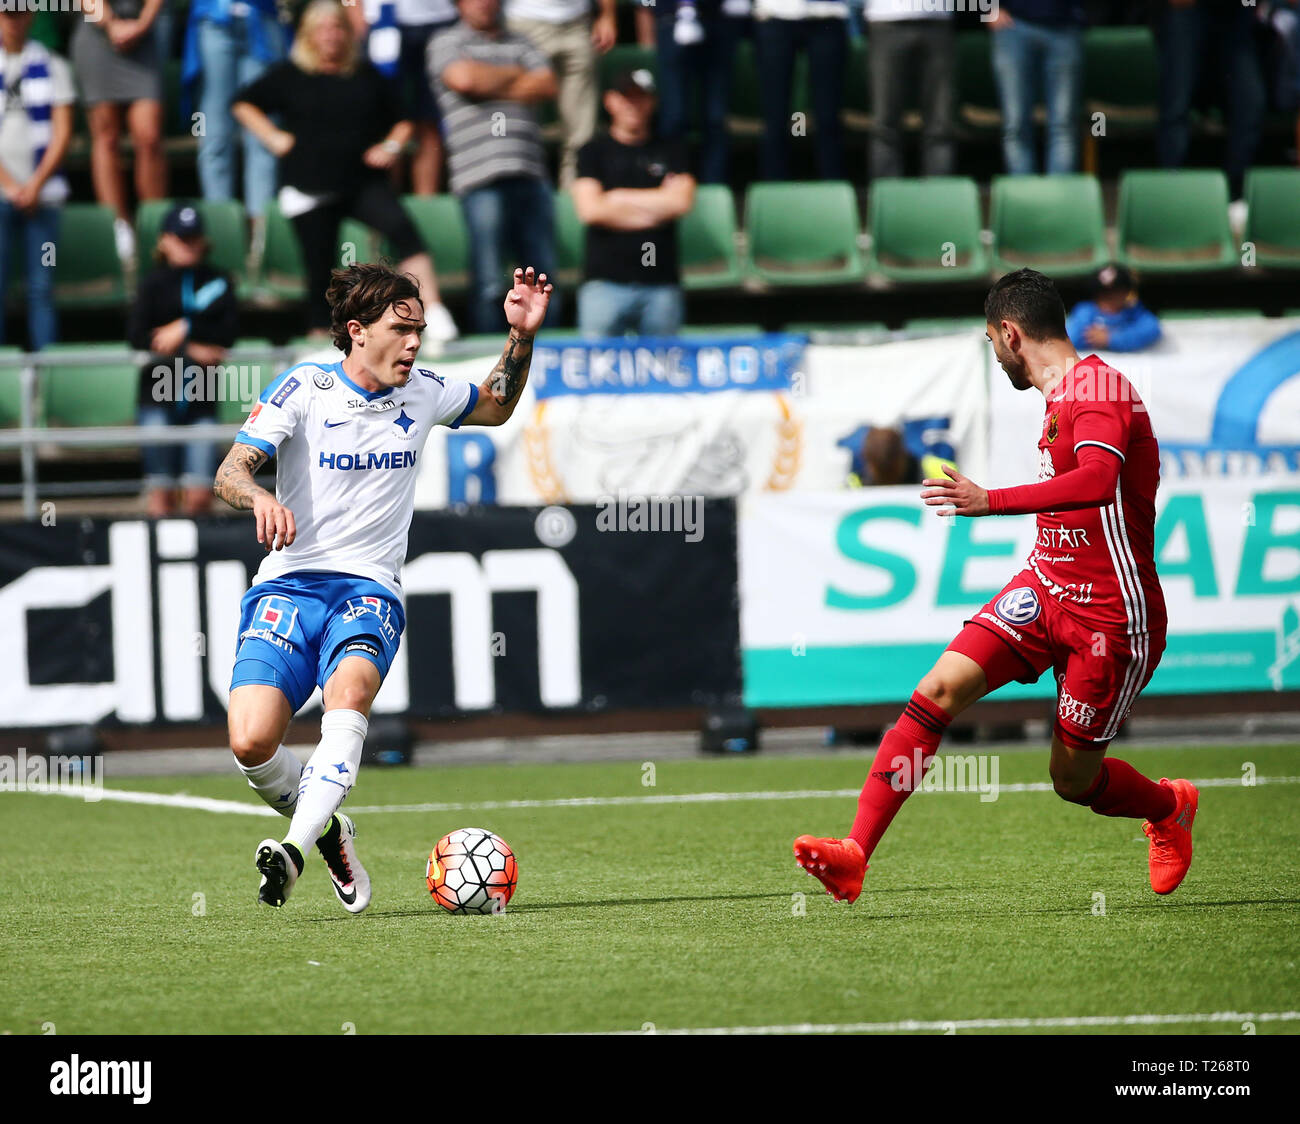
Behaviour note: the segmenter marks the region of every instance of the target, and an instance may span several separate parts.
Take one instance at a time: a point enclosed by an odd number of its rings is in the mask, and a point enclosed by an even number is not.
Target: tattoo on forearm
[[[237,510],[250,510],[259,496],[269,496],[268,492],[254,482],[253,475],[259,467],[267,461],[267,454],[251,445],[236,443],[232,447],[217,472],[213,487],[213,493]]]
[[[489,377],[489,384],[498,403],[503,406],[510,405],[516,400],[526,383],[533,351],[533,338],[519,333],[512,329],[504,351]]]

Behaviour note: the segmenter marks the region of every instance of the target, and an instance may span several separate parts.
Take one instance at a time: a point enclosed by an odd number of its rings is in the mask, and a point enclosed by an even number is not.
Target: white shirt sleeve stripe
[[[1120,450],[1106,443],[1095,440],[1084,440],[1076,443],[1073,450],[1077,453],[1078,449],[1087,445],[1091,445],[1101,447],[1113,453],[1119,457],[1122,463],[1125,461],[1125,456]]]

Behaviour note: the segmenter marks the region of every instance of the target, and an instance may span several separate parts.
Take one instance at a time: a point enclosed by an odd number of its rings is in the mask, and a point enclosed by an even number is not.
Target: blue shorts
[[[382,682],[398,649],[405,622],[403,606],[385,587],[369,579],[330,571],[300,571],[253,585],[242,599],[240,624],[231,688],[254,683],[274,686],[282,690],[296,714],[318,684],[322,689],[341,659],[354,655],[369,659],[378,668]]]

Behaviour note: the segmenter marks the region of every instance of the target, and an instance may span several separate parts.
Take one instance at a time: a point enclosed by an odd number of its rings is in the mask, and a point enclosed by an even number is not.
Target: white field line
[[[935,1021],[908,1020],[870,1023],[816,1024],[811,1023],[761,1026],[659,1029],[613,1031],[618,1035],[646,1034],[677,1035],[785,1035],[853,1033],[857,1034],[921,1032],[955,1033],[959,1031],[1053,1029],[1155,1026],[1222,1023],[1231,1024],[1270,1022],[1290,1022],[1300,1020],[1300,1011],[1258,1013],[1234,1012],[1026,1018],[995,1018]]]
[[[603,807],[759,801],[857,798],[860,788],[778,791],[716,792],[652,795],[559,798],[555,799],[428,803],[401,805],[376,805],[348,807],[351,814],[468,812],[583,807]],[[263,804],[177,794],[146,792],[109,788],[93,788],[89,799],[202,810],[216,813],[273,816],[279,814]],[[75,785],[27,785],[26,791],[86,798],[88,789]],[[998,785],[997,794],[1050,793],[1054,787],[1047,782]],[[1240,777],[1196,778],[1193,782],[1199,789],[1245,787]],[[1258,785],[1300,784],[1300,776],[1256,776],[1253,782]],[[978,790],[973,786],[961,795],[975,794]],[[918,794],[937,795],[920,788]]]

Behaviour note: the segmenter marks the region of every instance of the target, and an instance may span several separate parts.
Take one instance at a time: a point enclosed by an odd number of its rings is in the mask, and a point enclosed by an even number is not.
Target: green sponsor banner
[[[753,706],[852,705],[905,700],[961,627],[1020,570],[1036,536],[1033,517],[981,520],[927,518],[912,489],[881,488],[870,493],[764,497],[746,503],[741,521],[742,631],[746,704]],[[1146,692],[1169,695],[1232,691],[1300,690],[1300,479],[1290,476],[1274,480],[1220,479],[1169,482],[1160,489],[1153,550],[1168,609],[1168,646]],[[999,698],[1052,697],[1056,686],[1048,673],[1035,685],[1009,684],[997,693]]]
[[[868,704],[905,701],[942,651],[942,644],[880,644],[849,647],[811,648],[801,652],[788,649],[757,649],[744,652],[745,701],[748,706],[765,707]],[[1215,633],[1170,636],[1162,661],[1143,694],[1178,694],[1208,691],[1260,690],[1271,686],[1267,673],[1278,655],[1275,632],[1244,632],[1227,634]],[[1050,669],[1034,684],[1010,683],[988,697],[997,699],[1054,698],[1055,685]],[[1300,689],[1300,664],[1298,660],[1283,671],[1283,689]]]

